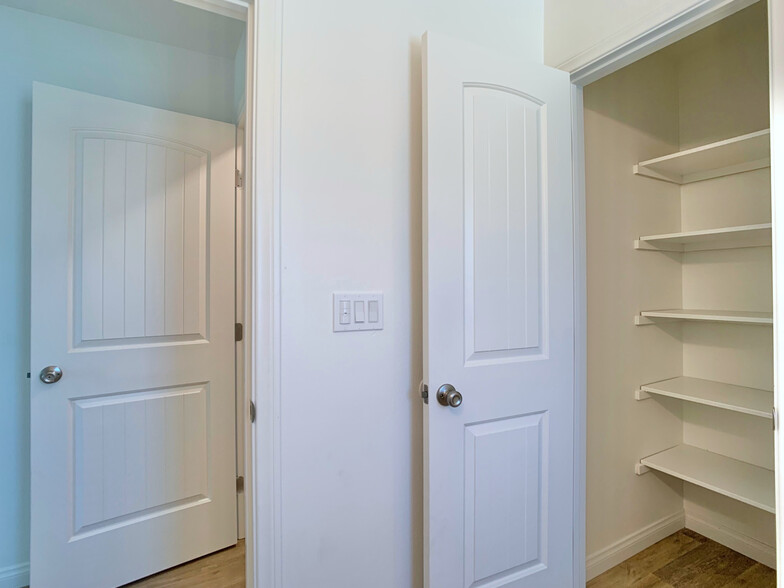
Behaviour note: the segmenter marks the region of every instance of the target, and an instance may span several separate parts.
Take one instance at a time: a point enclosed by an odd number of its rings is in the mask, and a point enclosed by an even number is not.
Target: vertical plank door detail
[[[207,265],[208,249],[206,220],[208,207],[207,176],[209,157],[204,151],[156,139],[115,133],[81,132],[77,134],[75,173],[77,179],[74,248],[74,346],[124,344],[131,338],[136,343],[157,344],[161,339],[207,338]]]
[[[464,90],[465,253],[466,357],[468,361],[518,358],[541,353],[542,327],[541,303],[543,282],[542,275],[540,225],[541,104],[506,88],[467,86]]]

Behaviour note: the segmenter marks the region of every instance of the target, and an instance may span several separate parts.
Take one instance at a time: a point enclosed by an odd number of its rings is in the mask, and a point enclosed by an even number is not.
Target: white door
[[[37,588],[105,587],[119,585],[236,543],[234,356],[234,126],[226,124],[36,83],[33,93],[31,351],[31,465],[32,469],[31,584]],[[62,378],[55,383],[43,384],[38,371],[49,365],[62,369]]]
[[[486,587],[565,588],[573,584],[573,276],[571,170],[570,93],[568,74],[538,64],[509,60],[481,49],[427,33],[424,43],[424,187],[425,381],[429,387],[429,402],[425,409],[425,579],[430,588]],[[437,397],[440,386],[450,384],[463,396],[460,407],[442,406]]]

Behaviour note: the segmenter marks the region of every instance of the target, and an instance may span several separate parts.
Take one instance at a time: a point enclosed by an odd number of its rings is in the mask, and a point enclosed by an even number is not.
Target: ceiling
[[[0,0],[0,4],[26,11],[102,29],[121,34],[199,52],[234,59],[245,26],[244,22],[195,8],[170,0]]]

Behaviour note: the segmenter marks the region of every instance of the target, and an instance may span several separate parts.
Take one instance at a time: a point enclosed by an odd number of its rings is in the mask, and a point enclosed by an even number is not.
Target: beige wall
[[[678,63],[679,130],[681,150],[769,127],[766,4],[761,2],[667,50]],[[683,255],[683,307],[772,311],[772,266],[770,247],[688,253]],[[773,353],[772,328],[689,323],[683,327],[683,359],[684,375],[773,390]],[[682,225],[685,230],[770,222],[770,169],[765,169],[688,185],[681,188]],[[684,407],[684,442],[773,470],[773,432],[766,420],[687,403]],[[685,484],[684,493],[687,522],[701,521],[739,533],[770,547],[775,546],[775,517],[731,499]]]
[[[705,0],[546,0],[544,10],[544,52],[545,64],[571,72],[636,38],[653,28],[702,3]],[[730,11],[745,6],[756,0],[724,0],[722,9]]]
[[[679,230],[681,209],[678,187],[633,176],[631,167],[639,160],[678,150],[677,72],[670,62],[655,55],[585,88],[588,335],[587,546],[588,558],[626,536],[683,510],[681,483],[664,477],[634,475],[634,464],[642,457],[682,442],[681,405],[677,402],[636,402],[632,392],[642,384],[682,374],[682,346],[680,340],[680,325],[672,324],[663,329],[634,327],[633,316],[646,307],[681,307],[681,266],[677,256],[633,250],[633,241],[642,234]]]
[[[631,392],[641,384],[681,374],[772,390],[772,331],[767,327],[678,323],[643,327],[632,327],[631,315],[644,308],[680,307],[771,311],[772,305],[771,248],[756,248],[675,254],[632,250],[632,240],[640,235],[757,223],[770,222],[770,175],[767,169],[681,186],[631,175],[637,161],[768,127],[767,45],[765,4],[760,2],[719,23],[585,88],[585,105],[588,291],[588,479],[587,550],[589,558],[670,513],[685,511],[687,523],[697,520],[745,536],[763,551],[775,543],[774,516],[688,484],[680,485],[660,473],[635,477],[632,465],[642,457],[684,442],[772,469],[773,439],[768,421],[704,406],[654,399],[636,402]]]
[[[769,127],[769,101],[767,35],[763,34],[767,26],[766,2],[758,3],[662,51],[677,61],[679,82],[679,129],[681,150]]]

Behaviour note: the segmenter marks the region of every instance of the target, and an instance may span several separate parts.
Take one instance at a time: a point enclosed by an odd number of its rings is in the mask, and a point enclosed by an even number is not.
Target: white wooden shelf
[[[640,463],[645,467],[656,470],[737,500],[775,514],[774,471],[688,445],[679,445],[672,448],[642,459]]]
[[[770,130],[766,129],[672,154],[640,162],[632,168],[636,174],[678,184],[684,184],[759,169],[770,166]]]
[[[639,315],[635,316],[635,324],[639,326],[643,325],[654,324],[663,320],[698,321],[743,324],[762,325],[773,325],[773,315],[769,312],[734,311],[714,310],[669,309],[655,310],[641,311]]]
[[[755,416],[772,419],[773,392],[759,389],[739,386],[703,379],[688,377],[678,377],[640,386],[636,399],[641,400],[647,398],[651,394],[665,396]]]
[[[763,224],[747,225],[695,231],[643,236],[634,242],[635,249],[675,252],[685,252],[750,247],[771,246],[772,223]]]

